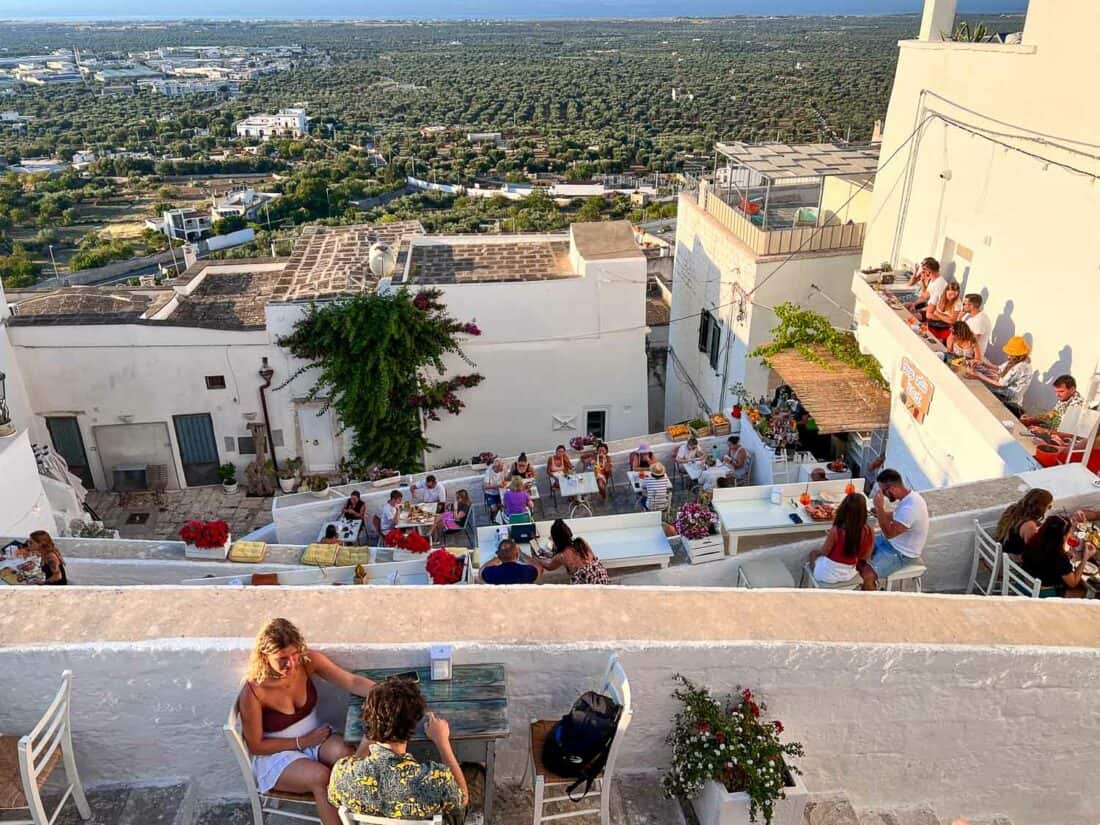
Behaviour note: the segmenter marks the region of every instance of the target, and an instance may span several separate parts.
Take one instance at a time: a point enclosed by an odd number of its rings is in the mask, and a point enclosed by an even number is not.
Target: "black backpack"
[[[613,698],[590,691],[582,694],[567,714],[553,727],[544,744],[542,756],[543,765],[550,771],[562,777],[577,778],[566,790],[570,797],[581,784],[585,784],[584,793],[575,802],[587,795],[595,779],[606,763],[622,709]]]

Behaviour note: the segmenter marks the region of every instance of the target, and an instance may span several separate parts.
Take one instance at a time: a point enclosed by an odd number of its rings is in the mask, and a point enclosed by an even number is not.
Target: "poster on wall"
[[[902,357],[900,365],[900,390],[899,397],[902,403],[918,423],[922,423],[927,414],[934,390],[934,386],[930,379],[913,364],[907,357]]]

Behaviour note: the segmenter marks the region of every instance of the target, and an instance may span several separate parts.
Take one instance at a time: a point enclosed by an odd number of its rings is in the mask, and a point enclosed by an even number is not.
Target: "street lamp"
[[[6,400],[6,374],[0,370],[0,437],[13,435],[15,432],[15,428],[11,420],[9,411]]]

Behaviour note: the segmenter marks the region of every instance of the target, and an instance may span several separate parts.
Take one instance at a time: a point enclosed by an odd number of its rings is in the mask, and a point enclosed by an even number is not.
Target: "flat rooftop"
[[[518,237],[485,242],[482,238],[419,238],[411,242],[406,283],[430,285],[496,282],[536,281],[575,277],[569,258],[570,242],[566,236],[553,239]]]
[[[424,229],[418,220],[375,225],[356,225],[336,227],[316,226],[304,227],[281,277],[276,281],[271,297],[274,302],[305,301],[357,293],[373,287],[378,281],[369,268],[369,252],[372,245],[380,241],[390,245],[397,253],[396,273],[402,270],[408,239],[424,234]]]
[[[832,175],[868,174],[873,176],[878,167],[879,147],[875,146],[856,147],[822,143],[800,144],[766,143],[762,144],[728,143],[718,142],[715,147],[719,154],[762,175],[773,179],[823,177]]]
[[[7,321],[11,326],[93,324],[115,324],[134,323],[155,312],[168,303],[174,295],[173,289],[160,287],[144,288],[128,288],[116,286],[73,286],[46,292],[29,290],[12,290],[6,294],[14,315]]]
[[[255,266],[273,263],[277,259],[242,259],[238,265],[223,261],[201,261],[185,273],[188,282],[202,273],[202,279],[190,294],[180,296],[178,306],[164,321],[176,325],[229,330],[263,329],[266,324],[264,308],[268,302],[282,273],[280,269],[260,270]]]

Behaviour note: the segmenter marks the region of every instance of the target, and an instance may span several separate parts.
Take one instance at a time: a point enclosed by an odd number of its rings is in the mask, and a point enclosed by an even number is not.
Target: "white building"
[[[867,267],[886,262],[903,269],[929,255],[939,258],[944,272],[961,283],[964,293],[982,294],[993,328],[989,357],[1001,363],[1000,347],[1013,335],[1023,336],[1033,345],[1031,360],[1037,374],[1023,402],[1031,412],[1051,407],[1054,399],[1051,383],[1058,375],[1072,374],[1086,398],[1093,394],[1100,352],[1094,317],[1100,242],[1100,166],[1095,147],[1100,121],[1096,107],[1081,105],[1082,91],[1100,68],[1100,56],[1091,40],[1100,22],[1100,6],[1090,0],[1030,3],[1020,44],[943,42],[939,33],[953,29],[954,0],[927,0],[919,39],[899,43],[899,61],[889,108],[863,256]],[[1008,474],[1034,466],[1035,441],[1005,427],[1014,419],[979,382],[960,380],[906,325],[857,272],[853,285],[860,343],[879,360],[895,391],[887,459],[920,488]],[[924,374],[932,389],[928,409],[919,423],[901,404],[901,359]]]
[[[191,241],[197,241],[212,232],[213,221],[215,217],[211,214],[194,208],[180,208],[162,212],[161,231],[170,238],[178,240]]]
[[[416,222],[377,226],[307,227],[290,258],[200,262],[188,271],[185,285],[172,288],[73,287],[49,292],[12,292],[15,315],[8,323],[16,356],[26,379],[34,439],[46,444],[54,431],[69,436],[56,446],[87,485],[99,489],[151,485],[156,477],[169,489],[216,482],[217,465],[230,461],[243,470],[256,450],[247,425],[264,421],[259,371],[265,362],[276,371],[272,389],[265,391],[271,441],[279,458],[303,456],[308,472],[334,471],[345,454],[345,437],[330,411],[319,417],[320,404],[305,401],[313,379],[307,374],[276,390],[300,365],[275,343],[302,316],[310,302],[331,300],[378,287],[367,263],[371,245],[380,239],[399,251],[396,284],[439,287],[451,315],[462,320],[474,319],[484,333],[464,345],[475,366],[455,362],[455,370],[481,372],[485,382],[462,395],[468,406],[461,415],[430,424],[428,437],[441,448],[427,458],[429,465],[487,450],[503,454],[562,441],[591,429],[611,440],[647,432],[645,325],[646,262],[625,222],[574,225],[569,235],[427,237]]]
[[[156,93],[170,97],[198,94],[235,94],[240,90],[238,81],[220,80],[193,80],[168,78],[152,80],[151,82],[138,84],[146,86]]]
[[[257,138],[267,140],[272,137],[301,137],[307,133],[309,119],[304,109],[298,108],[283,109],[274,115],[266,114],[254,115],[237,123],[235,126],[238,137]]]
[[[232,190],[221,197],[215,197],[212,201],[211,218],[214,222],[222,218],[234,216],[243,217],[250,220],[258,216],[265,205],[280,197],[280,193],[261,192],[249,187],[245,187]]]
[[[822,312],[838,326],[849,326],[851,268],[859,263],[866,216],[858,206],[866,201],[878,152],[872,149],[816,145],[717,145],[715,182],[702,181],[697,192],[684,193],[679,197],[672,293],[668,379],[665,400],[665,421],[671,423],[718,411],[729,413],[731,384],[742,383],[750,395],[765,395],[769,385],[769,369],[747,354],[770,340],[777,318],[771,308],[788,301]]]

